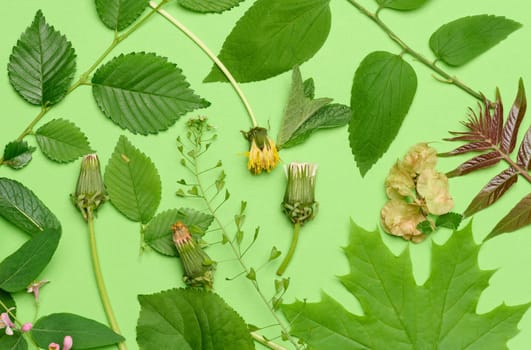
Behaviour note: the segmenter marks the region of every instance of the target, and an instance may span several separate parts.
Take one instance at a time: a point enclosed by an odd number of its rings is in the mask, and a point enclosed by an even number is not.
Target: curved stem
[[[116,334],[121,334],[118,324],[115,317],[105,285],[98,254],[94,226],[94,218],[92,212],[89,210],[87,217],[90,245],[91,257],[98,290],[103,307],[111,328]],[[117,345],[120,350],[127,350],[126,344],[122,342]]]
[[[268,340],[264,337],[256,332],[251,332],[250,334],[255,341],[273,350],[287,350],[287,349],[273,342]]]
[[[280,276],[284,273],[290,262],[292,258],[296,248],[298,241],[300,230],[301,224],[297,222],[294,226],[292,241],[289,250],[277,271],[276,274]]]
[[[158,7],[157,12],[180,30],[198,46],[217,66],[225,75],[235,90],[245,107],[251,121],[253,127],[257,127],[258,125],[256,118],[246,97],[239,85],[231,73],[223,63],[219,59],[208,47],[207,45],[185,26],[166,11],[159,8]],[[148,5],[155,9],[159,6],[154,1],[150,1]]]
[[[18,327],[22,327],[23,323],[19,320],[17,318],[12,311],[9,311],[9,308],[4,304],[2,300],[0,300],[0,306],[7,312],[10,317],[18,326]],[[29,332],[23,332],[22,334],[24,338],[25,338],[27,342],[33,344],[36,349],[40,349],[39,348],[35,341]]]
[[[427,67],[442,77],[443,77],[445,82],[455,85],[473,97],[481,101],[483,101],[482,94],[474,90],[465,84],[456,77],[451,75],[436,65],[436,61],[431,61],[418,52],[414,50],[410,47],[402,40],[379,18],[378,13],[373,13],[371,12],[361,5],[355,0],[347,0],[362,13],[374,22],[396,43],[402,48],[403,52],[407,53],[418,60]]]

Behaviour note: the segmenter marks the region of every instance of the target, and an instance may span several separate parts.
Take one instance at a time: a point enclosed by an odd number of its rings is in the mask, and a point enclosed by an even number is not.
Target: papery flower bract
[[[298,163],[292,162],[286,168],[288,181],[284,197],[283,205],[284,211],[290,220],[294,223],[304,224],[315,216],[317,208],[317,203],[314,198],[315,186],[315,180],[317,168],[317,164],[305,163]]]
[[[43,280],[39,281],[36,281],[31,284],[27,287],[27,293],[33,293],[34,295],[35,302],[37,303],[39,302],[39,298],[40,288],[50,281],[47,280]]]
[[[250,143],[250,151],[245,153],[249,157],[247,168],[254,174],[260,174],[264,170],[269,172],[276,167],[280,160],[276,146],[273,140],[268,137],[267,130],[261,127],[254,127],[248,132],[242,132],[244,136]]]
[[[392,199],[395,198],[397,199],[405,197],[414,198],[415,196],[415,184],[413,178],[409,174],[404,168],[401,161],[397,161],[390,171],[385,181],[385,186],[388,197]]]
[[[437,162],[437,151],[426,143],[418,143],[410,148],[402,161],[402,165],[405,170],[411,173],[412,176],[420,174],[424,169],[434,168]]]
[[[426,237],[417,229],[417,225],[421,222],[425,221],[426,219],[419,207],[413,204],[406,203],[405,201],[397,199],[390,199],[381,210],[381,221],[383,226],[386,231],[396,236],[400,236],[407,240],[411,240],[416,243],[421,241]]]
[[[417,181],[417,193],[424,198],[428,211],[430,214],[440,215],[448,213],[453,208],[454,204],[453,200],[449,192],[449,188],[448,179],[445,174],[440,173],[432,169],[425,169],[419,174]]]
[[[172,225],[173,235],[173,241],[178,251],[185,273],[183,278],[185,283],[190,286],[212,288],[213,284],[213,272],[215,267],[215,263],[203,250],[195,241],[191,235],[186,225],[180,221],[179,221]]]
[[[75,193],[71,196],[74,203],[81,212],[85,220],[97,210],[97,208],[107,200],[107,196],[102,177],[98,158],[96,154],[88,154],[83,157]]]
[[[9,313],[15,308],[11,308],[10,307],[7,311],[0,314],[0,329],[4,329],[5,327],[5,334],[10,336],[14,334],[12,330],[16,328],[15,324],[11,321]]]
[[[73,344],[73,340],[71,336],[65,336],[63,342],[63,347],[56,343],[50,343],[48,346],[48,350],[69,350],[72,348]]]

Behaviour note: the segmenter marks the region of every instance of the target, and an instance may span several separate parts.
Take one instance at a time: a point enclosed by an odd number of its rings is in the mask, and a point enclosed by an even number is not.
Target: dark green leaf
[[[304,86],[299,68],[295,66],[292,73],[292,84],[288,102],[281,124],[277,140],[278,147],[283,147],[283,144],[289,141],[293,134],[315,113],[322,107],[326,105],[332,101],[332,99],[325,98],[317,99],[311,99],[305,96]]]
[[[461,214],[450,212],[451,213],[444,214],[439,216],[436,220],[436,226],[438,227],[442,227],[454,230],[458,229],[463,217]]]
[[[387,8],[398,10],[413,10],[419,8],[425,4],[428,0],[376,0],[378,4],[382,7]]]
[[[72,337],[74,342],[74,349],[86,349],[97,348],[118,343],[125,339],[106,326],[98,322],[74,314],[66,313],[56,313],[41,318],[35,323],[30,333],[37,344],[43,348],[47,348],[50,343],[54,342],[62,345],[64,337],[68,335]]]
[[[188,208],[183,208],[179,209],[171,209],[163,212],[155,216],[148,224],[144,232],[144,240],[148,245],[161,254],[172,256],[179,256],[172,239],[173,234],[171,226],[178,221],[182,221],[188,228],[193,237],[198,241],[201,239],[212,222],[214,218],[210,215]]]
[[[517,203],[515,207],[504,217],[500,221],[495,227],[492,231],[487,238],[488,239],[503,233],[515,231],[516,230],[531,224],[531,192],[521,200],[521,201]]]
[[[514,31],[520,28],[521,24],[512,20],[500,16],[488,15],[475,15],[461,18],[441,26],[438,30],[433,33],[430,39],[430,46],[435,55],[441,60],[450,65],[455,66],[459,66],[464,64],[483,53],[497,44]]]
[[[129,130],[134,133],[147,134],[155,134],[166,129],[175,123],[179,117],[195,109],[208,107],[210,103],[196,95],[190,88],[181,71],[175,64],[168,62],[166,58],[147,53],[132,53],[125,55],[120,55],[98,69],[92,80],[94,97],[99,107],[105,115],[118,125]]]
[[[9,80],[19,95],[32,104],[42,106],[56,104],[65,96],[66,92],[72,81],[75,71],[75,52],[68,40],[51,26],[47,24],[40,9],[36,14],[33,22],[21,36],[13,50],[9,60],[8,69]]]
[[[266,79],[287,71],[311,58],[323,45],[330,31],[331,19],[329,0],[257,0],[238,22],[224,42],[219,58],[239,82],[248,82]],[[226,77],[215,65],[204,82],[226,81]]]
[[[5,146],[3,157],[3,163],[14,169],[18,169],[22,168],[28,164],[32,159],[32,152],[34,152],[35,148],[30,146],[24,141],[12,141]]]
[[[1,289],[0,290],[0,300],[8,309],[10,308],[14,308],[11,312],[16,315],[16,305],[15,301],[11,295],[11,294]],[[1,308],[0,306],[0,313],[6,311]]]
[[[456,231],[443,246],[433,243],[430,278],[421,286],[417,285],[413,276],[409,249],[405,249],[399,256],[395,256],[384,243],[379,232],[368,232],[352,224],[350,243],[345,249],[351,272],[340,278],[343,285],[360,303],[363,310],[363,316],[352,314],[331,297],[324,295],[321,302],[315,303],[298,302],[281,307],[292,326],[291,333],[300,338],[313,349],[326,350],[348,349],[399,350],[422,349],[467,349],[471,350],[506,349],[508,340],[518,333],[518,323],[530,305],[509,306],[501,305],[488,312],[480,314],[475,313],[481,293],[488,287],[489,281],[494,271],[480,271],[477,260],[480,246],[475,243],[470,225],[461,231]]]
[[[4,217],[5,219],[25,232],[30,234],[34,234],[42,231],[48,228],[60,229],[60,223],[53,213],[41,202],[33,192],[17,181],[5,178],[0,178],[0,216]]]
[[[425,234],[429,234],[433,232],[434,230],[434,229],[431,222],[428,220],[427,220],[420,222],[416,227],[421,233]]]
[[[156,168],[151,159],[131,144],[127,138],[122,135],[119,139],[114,151],[105,170],[104,181],[108,194],[113,205],[125,216],[134,221],[146,223],[151,219],[156,211],[161,199],[161,184],[160,177]]]
[[[142,13],[148,5],[148,0],[97,0],[95,1],[98,14],[103,23],[110,29],[113,30],[120,31],[126,28],[136,20]]]
[[[26,341],[23,336],[22,333],[17,332],[12,336],[4,336],[0,335],[0,349],[5,350],[27,350],[28,346]]]
[[[47,229],[42,232],[36,234],[28,241],[24,244],[14,253],[3,260],[0,264],[0,288],[9,292],[16,292],[24,289],[35,280],[50,261],[56,249],[60,239],[61,234],[59,229]]]
[[[303,83],[304,92],[304,96],[310,99],[314,99],[315,95],[315,86],[313,78],[307,78]]]
[[[363,177],[367,172],[386,151],[393,140],[396,136],[413,100],[416,91],[417,81],[415,72],[411,66],[399,56],[386,52],[373,52],[362,61],[355,74],[351,95],[351,106],[353,114],[349,127],[351,149]]]
[[[179,5],[185,8],[196,12],[207,13],[220,13],[224,11],[228,10],[238,5],[244,0],[178,0]]]
[[[254,349],[254,345],[244,320],[217,295],[211,292],[197,289],[175,289],[152,295],[140,295],[139,300],[141,307],[140,315],[137,327],[137,340],[139,347],[144,350],[223,350],[232,349],[245,350]]]
[[[74,123],[63,119],[54,119],[39,128],[35,133],[38,144],[42,152],[50,159],[59,162],[71,162],[84,155],[93,152],[85,135]]]
[[[288,141],[282,145],[282,148],[289,148],[302,143],[311,136],[312,133],[320,129],[324,129],[340,127],[348,124],[352,116],[352,112],[350,107],[340,104],[330,104],[321,108],[308,119],[296,130]]]

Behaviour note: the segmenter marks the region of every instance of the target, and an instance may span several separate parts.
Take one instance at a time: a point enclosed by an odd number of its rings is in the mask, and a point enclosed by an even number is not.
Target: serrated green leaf
[[[112,30],[121,31],[133,23],[142,13],[148,5],[148,0],[95,0],[98,15],[105,26]]]
[[[21,36],[13,50],[9,60],[8,73],[10,82],[19,95],[31,104],[44,106],[56,104],[63,99],[72,81],[75,71],[75,52],[70,42],[62,34],[46,23],[45,18],[40,10],[36,14],[33,22]]]
[[[0,288],[9,292],[16,292],[24,289],[35,280],[50,261],[56,249],[60,239],[61,234],[59,229],[47,229],[42,232],[35,234],[30,240],[25,243],[14,253],[3,260],[0,264]]]
[[[485,52],[503,40],[510,34],[521,27],[520,23],[501,16],[487,15],[477,15],[473,16],[464,17],[448,23],[442,26],[434,32],[430,38],[430,47],[434,53],[439,59],[452,66],[459,66],[466,63]]]
[[[238,82],[248,82],[266,79],[287,71],[308,60],[321,48],[328,36],[331,24],[331,14],[328,0],[257,0],[237,23],[225,41],[218,57],[231,72]],[[204,82],[227,81],[225,76],[215,65],[206,78]]]
[[[33,235],[46,229],[60,229],[60,223],[53,213],[48,209],[32,191],[17,181],[5,178],[0,178],[0,216],[4,217],[5,219],[25,232]]]
[[[151,159],[131,144],[127,138],[122,135],[119,139],[110,160],[105,170],[104,181],[111,203],[125,216],[130,219],[137,222],[146,223],[152,218],[158,207],[161,197],[161,184],[160,177],[156,168]]]
[[[74,341],[74,349],[86,349],[97,348],[118,343],[124,340],[122,336],[117,334],[105,325],[90,319],[73,314],[67,313],[56,313],[41,318],[35,323],[31,331],[32,337],[38,346],[44,348],[48,348],[48,345],[53,342],[62,345],[64,337],[68,335],[72,337]]]
[[[386,151],[393,140],[396,136],[413,100],[416,91],[417,81],[415,72],[411,66],[399,56],[386,52],[372,52],[362,61],[355,73],[351,95],[351,106],[353,114],[349,127],[349,138],[352,151],[362,176],[364,176],[367,172]]]
[[[57,162],[71,162],[86,154],[93,152],[85,134],[72,122],[62,119],[54,119],[39,128],[35,133],[37,142],[42,152],[50,159]]]
[[[28,348],[27,342],[24,338],[22,333],[17,332],[12,336],[4,336],[0,335],[0,349],[5,350],[27,350]]]
[[[294,132],[289,140],[282,145],[282,148],[287,148],[295,146],[304,142],[316,131],[320,129],[324,129],[340,127],[348,124],[352,116],[352,112],[350,107],[340,104],[331,104],[324,106],[317,111],[308,119]]]
[[[444,214],[440,216],[436,219],[436,226],[439,227],[450,228],[448,229],[457,230],[463,218],[464,217],[460,214],[451,212],[450,213]]]
[[[243,0],[178,0],[178,4],[185,8],[195,12],[206,13],[220,13],[233,8],[239,5]]]
[[[7,165],[14,169],[20,169],[26,166],[32,159],[32,154],[36,148],[30,146],[24,141],[20,141],[16,140],[9,143],[5,146],[3,156],[3,164]]]
[[[304,86],[299,68],[295,66],[292,73],[292,84],[288,102],[281,124],[277,140],[278,147],[283,147],[283,144],[289,141],[293,134],[315,113],[322,107],[326,105],[332,101],[332,99],[325,98],[315,99],[311,99],[305,96]]]
[[[179,117],[195,109],[208,107],[210,103],[198,96],[191,90],[180,69],[174,64],[167,61],[167,59],[150,53],[132,53],[125,55],[120,55],[98,69],[92,80],[94,98],[102,112],[116,124],[134,133],[147,134],[154,134],[167,129],[177,121]]]
[[[312,348],[322,350],[351,349],[389,349],[402,350],[435,348],[440,349],[505,349],[507,340],[518,333],[517,324],[530,305],[509,306],[501,305],[487,313],[477,314],[476,309],[480,295],[487,286],[493,271],[480,270],[477,262],[480,246],[475,243],[470,225],[461,231],[456,231],[444,245],[433,244],[430,277],[422,286],[417,285],[412,272],[409,249],[404,250],[399,256],[393,255],[383,242],[379,232],[368,232],[352,223],[349,246],[344,249],[350,265],[350,274],[341,277],[341,282],[348,291],[360,301],[364,316],[353,315],[331,297],[324,295],[321,302],[315,303],[298,302],[283,306],[283,311],[292,324],[291,333],[300,338]]]
[[[381,7],[393,9],[398,10],[404,10],[404,11],[417,9],[424,5],[428,0],[376,0],[376,1]]]
[[[151,295],[142,295],[138,297],[141,307],[140,315],[137,326],[137,340],[139,347],[144,350],[158,350],[162,349],[175,350],[221,350],[232,349],[245,350],[254,349],[254,345],[244,320],[217,295],[211,292],[195,289],[175,289]]]
[[[193,237],[198,241],[201,239],[214,219],[213,216],[188,208],[182,208],[180,209],[171,209],[163,212],[155,216],[149,223],[145,229],[144,234],[144,241],[156,251],[162,254],[170,256],[177,256],[179,255],[172,238],[173,233],[170,227],[178,221],[182,221],[188,228]]]
[[[429,234],[433,232],[434,230],[434,229],[431,222],[429,220],[425,220],[421,222],[415,227],[423,234]]]

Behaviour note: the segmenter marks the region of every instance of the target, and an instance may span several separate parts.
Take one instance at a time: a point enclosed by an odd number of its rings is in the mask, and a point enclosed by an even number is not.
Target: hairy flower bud
[[[268,137],[267,129],[260,127],[254,127],[248,132],[241,132],[250,144],[250,150],[246,154],[249,158],[247,168],[254,174],[260,174],[264,170],[270,172],[278,164],[280,160],[276,146],[273,140]]]
[[[314,198],[315,186],[315,180],[317,168],[317,164],[303,163],[290,163],[286,168],[288,181],[283,203],[284,212],[293,223],[303,224],[311,219],[315,216],[317,209],[317,203]]]
[[[180,221],[178,221],[172,226],[173,234],[173,241],[179,253],[184,270],[184,281],[187,285],[195,287],[205,287],[209,289],[213,288],[213,272],[216,264],[210,258],[196,242],[191,235],[186,225]]]
[[[73,202],[80,210],[85,220],[90,217],[97,208],[107,200],[107,196],[102,177],[98,158],[96,154],[89,154],[84,156],[82,160],[80,173],[78,179],[75,194],[71,195]]]

